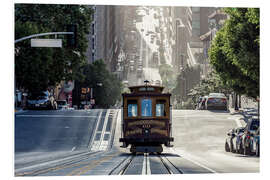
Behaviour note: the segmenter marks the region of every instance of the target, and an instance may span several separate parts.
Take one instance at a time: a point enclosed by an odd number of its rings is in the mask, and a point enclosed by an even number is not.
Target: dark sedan
[[[47,91],[42,91],[44,92],[38,92],[30,93],[29,97],[28,95],[27,105],[27,109],[57,109],[57,104],[52,95]]]
[[[210,93],[205,103],[205,108],[208,110],[212,109],[223,110],[227,110],[227,97],[222,93]]]

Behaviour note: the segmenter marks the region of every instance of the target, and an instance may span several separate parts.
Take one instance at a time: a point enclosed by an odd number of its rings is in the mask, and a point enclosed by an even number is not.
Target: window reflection
[[[128,117],[133,117],[137,116],[137,104],[128,104]]]
[[[152,100],[150,99],[143,99],[142,102],[142,116],[146,116],[147,117],[152,116]]]
[[[158,100],[156,103],[156,116],[166,116],[165,111],[165,105],[166,101],[162,100]]]
[[[128,117],[134,117],[138,115],[137,106],[137,100],[128,100],[127,104],[128,102]]]
[[[156,116],[164,116],[165,115],[164,110],[164,104],[156,104]]]

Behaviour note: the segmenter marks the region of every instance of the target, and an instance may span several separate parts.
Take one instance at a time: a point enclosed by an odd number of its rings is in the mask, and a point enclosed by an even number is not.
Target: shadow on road
[[[222,110],[206,110],[208,111],[216,113],[230,113],[230,111]]]

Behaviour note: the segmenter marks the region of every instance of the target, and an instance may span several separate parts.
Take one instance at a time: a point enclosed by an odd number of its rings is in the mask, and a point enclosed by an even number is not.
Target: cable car
[[[122,93],[123,100],[122,111],[122,130],[121,137],[119,141],[123,143],[122,148],[126,148],[130,146],[130,152],[133,153],[139,152],[160,153],[163,151],[162,145],[169,147],[173,147],[170,143],[174,140],[172,136],[172,128],[171,109],[170,98],[171,94],[162,92],[164,88],[163,86],[150,85],[148,81],[144,81],[145,85],[129,87],[130,93]]]

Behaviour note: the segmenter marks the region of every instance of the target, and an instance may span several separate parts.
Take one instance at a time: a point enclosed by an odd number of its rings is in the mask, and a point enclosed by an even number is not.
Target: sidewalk
[[[235,108],[229,108],[230,114],[233,115],[238,115],[243,116],[240,119],[245,121],[246,122],[249,120],[247,119],[254,118],[259,118],[258,115],[258,109],[254,108],[239,108],[239,110],[237,111],[233,109]]]

